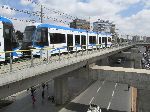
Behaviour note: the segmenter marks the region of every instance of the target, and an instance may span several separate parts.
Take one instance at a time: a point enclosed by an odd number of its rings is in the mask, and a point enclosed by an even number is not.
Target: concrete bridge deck
[[[104,58],[115,54],[119,52],[130,48],[134,46],[135,45],[128,45],[126,46],[121,46],[113,48],[108,48],[104,50],[100,50],[100,52],[96,51],[91,54],[82,55],[77,57],[73,57],[68,59],[66,59],[51,63],[49,63],[37,66],[16,71],[10,72],[3,74],[0,75],[0,98],[6,97],[13,94],[28,88],[35,85],[48,81],[54,78],[70,72],[77,69],[89,64],[93,63],[99,60]]]

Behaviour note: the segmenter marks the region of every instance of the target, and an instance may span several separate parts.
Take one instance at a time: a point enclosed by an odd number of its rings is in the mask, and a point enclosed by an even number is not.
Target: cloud
[[[72,20],[65,17],[65,15],[60,15],[53,12],[53,9],[59,10],[68,14],[89,20],[89,15],[91,19],[91,23],[92,22],[96,21],[98,19],[102,19],[109,20],[114,22],[121,33],[128,34],[135,34],[146,35],[150,35],[149,28],[150,30],[150,25],[148,25],[150,22],[150,0],[36,0],[41,4],[42,4],[52,10],[50,11],[49,11],[45,9],[43,10],[46,15],[47,16],[55,18],[69,22]],[[131,6],[137,4],[144,4],[144,8],[135,14],[131,14],[130,16],[126,17],[122,17],[120,13],[119,12],[126,10]],[[25,5],[28,10],[28,7],[33,8],[33,11],[40,11],[40,7],[35,5],[31,5],[32,3],[27,0],[20,0],[20,3],[25,7]],[[66,24],[55,22],[52,20],[48,20],[44,19],[45,23],[55,24],[59,25],[63,25],[66,26]],[[25,25],[27,25],[27,24],[23,25],[23,22],[21,26],[19,21],[18,23],[15,23],[16,28],[21,29],[25,28]],[[13,13],[7,10],[8,11],[1,11],[0,13],[6,13],[12,15],[16,14],[13,11]],[[26,19],[31,19],[31,17],[26,18],[25,16]],[[38,17],[32,17],[36,19],[37,18],[38,20]],[[20,27],[24,26],[23,28]]]
[[[9,16],[10,17],[16,14],[15,11],[10,10],[10,6],[6,5],[2,5],[4,6],[4,8],[0,7],[0,14],[4,16]],[[8,9],[5,8],[8,7]]]
[[[145,3],[145,8],[150,8],[150,0],[143,0],[144,5]]]
[[[27,5],[31,4],[31,0],[22,0],[19,2],[23,5]]]
[[[137,13],[137,14],[130,17],[125,18],[123,21],[125,23],[120,23],[120,24],[122,31],[128,32],[132,34],[133,34],[147,35],[145,34],[150,35],[149,28],[150,30],[150,26],[148,25],[150,22],[150,17],[149,13],[150,15],[150,10],[146,9],[143,9],[143,10]]]

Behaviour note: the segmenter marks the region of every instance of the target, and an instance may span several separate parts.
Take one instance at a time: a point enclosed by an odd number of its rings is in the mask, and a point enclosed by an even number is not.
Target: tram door
[[[101,44],[101,37],[99,37],[99,44]]]
[[[81,47],[84,49],[86,49],[86,36],[85,35],[81,35]],[[82,45],[83,45],[83,46],[82,47]]]
[[[69,51],[73,50],[73,34],[67,34],[67,48]]]
[[[105,47],[107,47],[107,37],[104,38],[105,43]]]

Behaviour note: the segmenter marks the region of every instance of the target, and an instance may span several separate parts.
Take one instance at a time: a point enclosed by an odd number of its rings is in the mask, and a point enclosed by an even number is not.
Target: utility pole
[[[90,29],[88,30],[92,31],[91,19],[90,15],[89,17]]]
[[[41,9],[40,14],[41,12],[40,18],[42,24],[43,22],[43,6],[41,4]]]
[[[129,42],[129,35],[127,35],[127,42]]]

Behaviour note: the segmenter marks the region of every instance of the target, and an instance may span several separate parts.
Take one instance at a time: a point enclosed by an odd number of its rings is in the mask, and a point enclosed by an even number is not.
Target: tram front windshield
[[[40,28],[38,29],[37,29],[34,41],[35,43],[35,45],[43,47],[46,46],[48,46],[48,28]]]
[[[32,42],[34,33],[36,28],[36,26],[26,26],[24,33],[23,43],[24,42],[30,42],[28,43]]]
[[[12,24],[3,23],[4,28],[3,32],[4,40],[4,49],[5,51],[9,51],[13,50],[13,48],[17,47],[17,43],[15,38],[13,32],[14,29]]]

